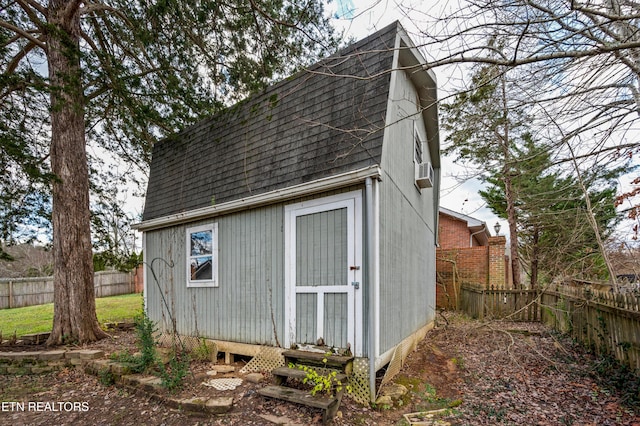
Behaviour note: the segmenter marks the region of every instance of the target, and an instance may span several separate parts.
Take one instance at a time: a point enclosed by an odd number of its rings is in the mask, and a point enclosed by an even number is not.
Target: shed
[[[435,255],[439,200],[440,172],[436,82],[434,74],[423,67],[425,60],[398,21],[334,55],[165,140],[154,145],[143,221],[136,227],[143,232],[145,264],[145,304],[149,317],[158,323],[161,330],[170,330],[172,317],[179,334],[214,339],[223,350],[252,356],[263,346],[286,348],[316,343],[320,336],[329,347],[349,349],[369,366],[369,377],[383,366],[400,362],[432,325],[435,317],[436,270]]]

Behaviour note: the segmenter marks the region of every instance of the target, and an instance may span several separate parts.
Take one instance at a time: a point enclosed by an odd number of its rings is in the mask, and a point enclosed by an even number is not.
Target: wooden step
[[[323,395],[312,395],[306,391],[280,386],[273,385],[262,388],[257,391],[260,395],[303,405],[324,410],[323,417],[323,423],[326,424],[334,418],[339,406],[339,399],[334,397],[330,397]]]
[[[275,369],[271,372],[275,379],[277,384],[284,384],[288,377],[299,381],[303,381],[307,377],[307,373],[301,369],[295,368],[284,367],[280,367]],[[344,384],[348,376],[343,373],[337,373],[334,379],[334,383],[339,382]]]
[[[327,355],[323,353],[297,350],[288,350],[283,353],[285,360],[285,364],[288,365],[289,363],[307,365],[318,366],[336,369],[349,375],[352,370],[354,356]]]
[[[270,385],[258,390],[258,393],[265,396],[316,408],[327,409],[337,403],[337,398],[317,394],[312,396],[308,391],[280,386]]]

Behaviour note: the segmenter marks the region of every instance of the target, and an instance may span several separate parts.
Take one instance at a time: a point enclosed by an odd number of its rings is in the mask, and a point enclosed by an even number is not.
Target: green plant
[[[198,345],[192,351],[192,355],[194,360],[201,361],[207,361],[211,360],[211,357],[213,352],[212,348],[213,344],[207,341],[203,338],[201,338]]]
[[[98,375],[98,379],[101,384],[105,386],[110,386],[114,384],[115,382],[115,377],[114,375],[109,368],[104,368],[99,370]]]
[[[137,344],[140,351],[140,355],[131,354],[128,350],[111,354],[110,359],[122,363],[127,364],[133,373],[142,373],[155,365],[157,361],[156,341],[154,335],[156,328],[152,320],[151,322],[144,310],[134,317],[136,334],[138,338]]]
[[[465,363],[463,358],[461,357],[455,357],[451,360],[456,367],[462,370],[464,370],[465,366]]]
[[[130,353],[128,349],[125,349],[125,350],[117,352],[112,353],[109,357],[111,360],[122,363],[134,363],[138,357],[135,355]]]
[[[425,382],[424,387],[423,396],[425,400],[429,402],[433,402],[438,401],[438,399],[436,395],[436,389],[430,384]]]
[[[635,410],[640,410],[640,378],[632,368],[616,359],[613,355],[605,354],[599,357],[592,366],[591,376],[600,382],[604,388],[600,392],[605,393],[610,392],[605,388],[611,388],[617,390],[622,395],[621,402]],[[592,393],[592,397],[597,396]]]
[[[333,393],[333,391],[339,392],[345,389],[347,393],[351,393],[352,389],[350,385],[344,384],[337,377],[338,372],[325,367],[321,368],[315,368],[305,365],[297,365],[298,368],[306,373],[306,377],[303,379],[303,383],[308,384],[314,384],[310,394],[314,395],[319,392],[329,395]],[[328,360],[326,356],[331,356],[328,352],[323,359],[325,366]],[[289,368],[297,368],[293,364],[289,364]]]
[[[143,307],[143,311],[134,318],[136,333],[139,340],[138,343],[141,353],[140,358],[140,363],[143,370],[155,364],[157,360],[156,341],[154,335],[157,330],[154,322],[147,316],[146,312]]]
[[[144,364],[140,355],[131,354],[127,349],[123,351],[114,353],[110,355],[110,359],[128,366],[132,373],[141,373],[145,371],[148,366]]]
[[[168,390],[173,392],[183,387],[184,379],[189,371],[190,359],[187,353],[183,351],[179,352],[173,351],[169,360],[168,367],[161,363],[158,364],[161,381],[161,385]]]

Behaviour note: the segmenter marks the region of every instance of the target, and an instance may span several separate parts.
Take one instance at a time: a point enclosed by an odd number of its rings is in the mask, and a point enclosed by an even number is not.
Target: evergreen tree
[[[587,219],[588,214],[594,215],[603,239],[608,237],[619,221],[614,204],[616,192],[616,178],[626,171],[626,167],[619,167],[609,170],[602,165],[587,172],[583,177],[587,187],[592,213],[587,207],[584,192],[573,175],[563,170],[551,161],[551,148],[536,141],[529,135],[525,134],[519,147],[515,149],[511,167],[514,173],[511,181],[516,200],[518,223],[519,246],[522,255],[529,267],[530,287],[537,288],[540,278],[549,279],[565,276],[579,277],[585,279],[600,279],[608,277],[608,271],[605,265],[592,228]],[[494,213],[501,217],[506,217],[506,200],[503,181],[498,175],[486,179],[488,186],[480,194]]]
[[[513,154],[521,135],[528,131],[525,115],[521,109],[513,106],[513,97],[514,90],[503,69],[492,65],[476,67],[471,77],[470,87],[456,95],[453,100],[442,107],[444,117],[443,127],[448,133],[446,141],[450,145],[443,151],[447,154],[456,154],[456,161],[475,167],[481,180],[493,177],[501,180],[505,193],[505,210],[509,228],[511,266],[513,274],[513,283],[515,288],[520,288],[520,262],[517,243],[518,239],[516,200],[512,183],[513,171],[511,167]]]

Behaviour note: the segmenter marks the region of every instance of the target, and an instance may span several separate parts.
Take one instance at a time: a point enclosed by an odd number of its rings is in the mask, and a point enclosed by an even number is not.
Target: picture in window
[[[192,281],[212,280],[213,276],[213,230],[202,230],[200,231],[190,233],[190,276]]]

